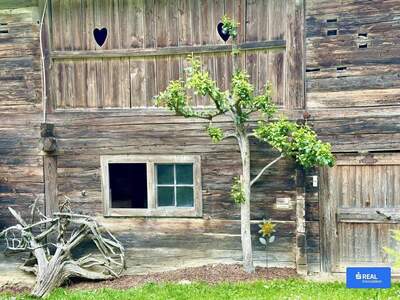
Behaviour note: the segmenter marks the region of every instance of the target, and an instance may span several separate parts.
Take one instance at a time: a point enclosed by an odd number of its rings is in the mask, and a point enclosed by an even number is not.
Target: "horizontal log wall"
[[[312,112],[311,120],[314,127],[322,139],[331,143],[334,151],[339,152],[372,151],[400,151],[400,145],[399,141],[400,137],[399,125],[400,119],[400,108],[391,108],[387,108],[367,109],[360,111],[345,110],[341,111],[316,111]]]
[[[43,170],[42,159],[38,150],[38,139],[40,135],[41,101],[40,67],[39,56],[38,24],[39,12],[36,1],[0,1],[0,230],[6,226],[16,224],[6,207],[10,206],[21,212],[24,217],[28,214],[28,207],[37,196],[43,196]]]
[[[65,195],[71,198],[74,211],[97,216],[103,222],[112,224],[111,228],[122,241],[128,250],[128,265],[133,267],[128,272],[160,268],[164,264],[169,267],[176,267],[178,259],[189,265],[220,262],[239,262],[241,258],[240,229],[240,209],[233,202],[229,195],[233,177],[239,174],[241,166],[238,146],[234,140],[213,144],[205,131],[206,123],[165,114],[140,115],[129,112],[60,112],[49,115],[49,121],[55,124],[55,133],[58,143],[58,173],[57,182],[60,201]],[[198,219],[178,218],[151,219],[141,218],[116,219],[112,218],[103,219],[103,201],[101,189],[100,155],[113,154],[166,154],[201,155],[202,179],[203,218]],[[271,265],[288,266],[295,266],[296,198],[296,179],[295,167],[292,161],[285,160],[280,162],[265,174],[255,186],[252,195],[253,242],[257,264],[265,264],[265,254],[263,246],[258,242],[258,223],[264,218],[270,218],[278,223],[277,240],[270,246],[269,259]],[[278,155],[267,148],[253,141],[252,175],[255,176],[263,166]],[[287,209],[278,209],[275,205],[277,197],[287,197],[291,199],[291,207]],[[222,120],[216,123],[226,129],[230,129],[230,123]]]
[[[49,116],[49,121],[55,123],[60,148],[58,160],[58,187],[60,200],[64,194],[72,197],[75,210],[94,214],[113,229],[128,247],[130,272],[173,268],[180,261],[187,265],[206,263],[240,261],[239,212],[228,196],[231,179],[240,169],[237,145],[230,140],[218,145],[212,144],[204,131],[205,123],[174,117],[162,110],[151,109],[122,111],[117,108],[136,106],[151,106],[151,93],[159,91],[157,79],[164,84],[182,71],[182,59],[176,56],[158,56],[154,53],[164,36],[153,35],[152,45],[145,46],[146,37],[137,38],[130,28],[126,38],[111,36],[103,48],[83,43],[83,36],[92,35],[90,26],[112,26],[109,20],[128,23],[137,28],[133,20],[118,19],[115,12],[109,18],[105,16],[78,32],[70,21],[81,22],[71,16],[57,18],[68,31],[59,30],[56,39],[67,38],[67,48],[55,47],[58,42],[53,40],[53,56],[52,72],[58,72],[53,82],[50,100],[61,107],[77,109],[57,112]],[[333,1],[310,1],[306,2],[307,36],[307,109],[311,115],[310,122],[323,140],[331,142],[335,152],[400,150],[398,75],[397,61],[398,45],[394,31],[398,29],[396,1]],[[14,223],[5,208],[11,206],[27,214],[27,207],[36,196],[43,193],[43,159],[38,149],[39,128],[42,121],[41,108],[38,27],[39,12],[36,1],[20,0],[0,2],[0,228]],[[102,199],[100,191],[99,155],[104,154],[171,153],[198,154],[202,155],[204,219],[102,219]],[[260,43],[271,39],[277,44],[268,44],[276,50],[245,52],[243,61],[258,86],[269,78],[274,84],[276,102],[289,110],[296,119],[303,113],[292,109],[303,109],[302,31],[296,20],[302,20],[302,1],[265,0],[261,1],[221,1],[206,2],[221,9],[207,7],[207,11],[239,12],[238,7],[245,7],[247,17],[239,16],[246,26],[243,43]],[[293,162],[281,161],[255,188],[252,216],[254,222],[268,216],[278,223],[277,241],[272,245],[269,260],[276,265],[294,265],[296,253],[296,211],[294,206],[289,210],[276,209],[275,197],[289,197],[296,202],[295,172]],[[318,271],[320,265],[319,210],[318,187],[311,186],[315,170],[306,174],[305,207],[307,261],[310,271]],[[208,16],[210,20],[194,30],[193,23],[178,30],[177,46],[183,54],[186,47],[199,47],[196,51],[206,51],[210,43],[212,47],[226,47],[215,35],[215,18]],[[221,87],[225,88],[230,67],[226,52],[218,50],[218,55],[202,54],[202,58],[213,75],[221,78]],[[253,176],[275,154],[253,142]],[[265,254],[254,236],[256,262],[264,263]],[[153,81],[136,80],[136,75],[147,78],[146,70],[153,70]],[[163,16],[156,17],[152,28],[170,19]],[[170,51],[168,47],[175,47],[168,35],[162,51]],[[180,5],[203,5],[197,1],[179,1]],[[136,49],[143,49],[143,58],[131,57]],[[203,34],[203,25],[212,27],[210,37]],[[132,96],[137,94],[149,96],[134,98],[143,101],[132,105]],[[85,1],[95,9],[100,9],[96,1]],[[192,20],[193,16],[179,13],[178,17]],[[337,36],[327,35],[327,31],[336,29]],[[221,120],[221,127],[229,129],[229,124]],[[198,105],[205,105],[204,99],[196,99]],[[69,1],[74,8],[81,1]],[[161,65],[167,71],[160,73],[157,68]],[[92,57],[97,50],[100,58]],[[91,74],[91,79],[79,80]],[[257,228],[254,223],[253,231],[256,235]],[[124,7],[112,6],[119,11]],[[366,43],[368,48],[357,47]],[[116,108],[106,111],[102,107]],[[193,240],[186,238],[192,233]]]
[[[62,199],[64,194],[72,198],[73,210],[97,216],[100,222],[105,222],[127,247],[129,273],[174,268],[182,265],[241,261],[240,214],[229,196],[232,177],[240,172],[239,149],[233,140],[213,145],[204,130],[205,123],[172,116],[164,110],[49,111],[48,122],[54,123],[59,150],[57,153],[57,198]],[[43,158],[38,146],[42,121],[40,83],[39,41],[38,41],[40,10],[36,1],[3,2],[7,10],[0,9],[0,15],[10,21],[7,23],[8,33],[0,33],[0,66],[2,88],[0,88],[0,226],[2,228],[15,223],[5,208],[10,205],[25,216],[30,212],[28,207],[37,195],[44,196]],[[143,20],[155,20],[149,25],[155,28],[153,38],[143,38],[137,40],[143,47],[143,53],[162,47],[177,46],[204,47],[197,50],[202,52],[208,45],[226,47],[216,38],[215,25],[224,12],[232,12],[246,26],[242,27],[241,42],[243,49],[249,47],[256,51],[243,52],[242,64],[246,62],[251,78],[260,87],[268,79],[273,82],[276,102],[288,108],[303,106],[302,79],[295,74],[301,73],[302,64],[295,63],[301,60],[302,47],[292,47],[303,40],[296,38],[296,30],[301,35],[294,18],[302,14],[302,1],[179,1],[179,5],[199,6],[198,16],[191,14],[188,27],[177,31],[177,43],[172,41],[176,37],[165,36],[155,29],[169,30],[168,10],[163,6],[163,15],[142,15]],[[100,154],[199,154],[202,158],[203,219],[102,218],[103,199],[101,194]],[[175,56],[156,57],[149,56],[145,60],[130,57],[65,57],[74,54],[73,51],[99,50],[88,46],[76,47],[77,41],[83,41],[79,27],[69,23],[72,20],[80,22],[75,16],[57,17],[54,5],[61,5],[61,1],[51,1],[49,20],[57,20],[63,24],[65,30],[53,30],[52,44],[59,57],[54,57],[50,66],[53,73],[61,68],[61,76],[66,73],[92,77],[91,86],[73,75],[50,86],[50,104],[59,103],[62,108],[84,108],[152,106],[148,100],[143,104],[125,103],[124,97],[132,94],[134,88],[142,95],[154,96],[147,89],[157,93],[163,86],[156,86],[158,80],[164,86],[176,71],[183,72],[180,57],[179,64],[174,63]],[[265,253],[262,245],[257,241],[257,225],[263,218],[270,218],[277,223],[277,239],[269,249],[268,258],[270,265],[294,267],[296,262],[296,171],[292,161],[282,161],[263,176],[262,180],[254,186],[252,217],[253,240],[257,264],[265,264]],[[231,66],[226,51],[213,56],[205,54],[201,56],[213,76],[220,76],[222,89],[228,86],[227,77]],[[253,141],[253,175],[277,154]],[[99,52],[99,56],[128,48],[137,49],[132,35],[126,39],[109,35],[109,45]],[[275,206],[277,196],[291,199],[291,208],[280,209]],[[102,21],[92,26],[109,26],[107,23],[119,14],[100,16]],[[56,40],[70,36],[71,46],[58,48]],[[148,77],[144,88],[140,80],[134,80],[137,72],[154,71],[153,74],[140,73],[143,78]],[[80,1],[62,1],[62,5],[71,5],[73,9]],[[85,1],[84,3],[104,7],[98,1]],[[133,19],[119,20],[138,28],[131,22]],[[229,128],[229,123],[219,120],[223,128]],[[178,18],[190,18],[179,10]],[[156,67],[160,65],[167,71],[161,74]],[[159,12],[160,2],[150,8]],[[195,28],[191,24],[197,18],[200,25]],[[76,92],[87,96],[74,99]],[[130,41],[129,46],[115,43]],[[290,51],[284,51],[285,45],[291,45]],[[264,51],[265,45],[276,50]],[[85,27],[91,38],[91,28]],[[168,65],[181,67],[179,70]],[[127,35],[132,33],[128,27]]]
[[[400,28],[398,20],[400,13],[400,7],[398,1],[364,1],[346,0],[342,1],[318,0],[308,0],[307,4],[306,21],[306,73],[307,107],[321,109],[325,108],[387,106],[400,105],[399,56],[400,47],[398,32]]]
[[[0,86],[0,106],[3,112],[6,109],[11,111],[21,109],[23,110],[40,108],[40,66],[38,58],[34,56],[38,53],[38,27],[36,23],[38,19],[38,7],[20,7],[12,9],[3,9],[0,3],[0,79],[2,84]]]

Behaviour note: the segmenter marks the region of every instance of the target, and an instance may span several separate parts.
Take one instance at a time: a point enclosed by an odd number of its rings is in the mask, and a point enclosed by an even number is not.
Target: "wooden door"
[[[321,241],[321,254],[322,270],[328,272],[344,272],[348,266],[363,266],[392,265],[392,258],[387,255],[383,248],[388,247],[400,250],[399,245],[393,240],[391,230],[400,228],[400,154],[380,154],[376,155],[339,157],[335,167],[321,170],[320,185]]]

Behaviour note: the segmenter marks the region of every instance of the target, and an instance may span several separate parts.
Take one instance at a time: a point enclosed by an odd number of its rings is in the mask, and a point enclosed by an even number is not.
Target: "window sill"
[[[201,209],[189,208],[165,208],[143,209],[117,208],[109,208],[107,214],[104,216],[109,217],[202,217]]]

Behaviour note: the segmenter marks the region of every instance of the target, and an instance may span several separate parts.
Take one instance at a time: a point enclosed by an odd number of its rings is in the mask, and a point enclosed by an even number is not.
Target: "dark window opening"
[[[337,29],[331,29],[327,30],[327,36],[336,36],[337,34]]]
[[[368,47],[367,43],[362,43],[358,45],[358,48],[367,48]]]
[[[336,68],[338,72],[339,71],[344,71],[348,68],[347,67],[341,66]]]
[[[327,19],[326,22],[329,23],[336,23],[337,22],[337,18],[333,18],[331,19]]]
[[[361,37],[367,37],[368,35],[368,33],[358,33],[358,36]]]
[[[109,179],[110,185],[111,207],[114,208],[147,208],[147,168],[145,163],[111,163],[109,166]]]

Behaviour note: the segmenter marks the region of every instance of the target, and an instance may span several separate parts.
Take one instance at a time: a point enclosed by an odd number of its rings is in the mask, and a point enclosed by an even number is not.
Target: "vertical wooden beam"
[[[301,109],[305,108],[305,90],[304,86],[305,70],[304,64],[305,52],[304,20],[305,2],[304,0],[292,0],[288,2],[287,13],[287,18],[286,39],[287,43],[286,52],[286,64],[285,68],[286,80],[284,107],[288,109],[294,108]]]
[[[46,86],[45,92],[46,98],[45,103],[42,103],[45,110],[44,115],[53,111],[55,107],[53,101],[51,101],[54,97],[50,94],[52,90],[50,87],[52,82],[50,74],[51,68],[51,56],[50,58],[51,50],[51,34],[50,36],[51,28],[51,0],[39,0],[38,3],[38,21],[42,20],[41,19],[46,2],[47,1],[46,10],[43,22],[43,32],[38,32],[41,36],[43,48],[44,62],[44,71],[42,67],[41,72],[45,74],[44,78]],[[40,24],[37,24],[38,28],[40,29]],[[45,118],[42,122],[46,122]]]
[[[330,196],[330,173],[328,167],[320,168],[320,183],[319,194],[320,216],[320,227],[321,259],[321,272],[329,273],[333,271],[335,256],[334,258],[335,249],[336,227],[336,204]]]
[[[45,210],[46,216],[52,216],[54,212],[58,211],[57,190],[57,155],[56,157],[57,147],[56,140],[54,136],[54,124],[42,123],[41,126],[41,137],[40,146],[43,156],[43,164],[45,204]]]
[[[307,260],[306,245],[306,233],[305,224],[306,226],[305,217],[305,173],[303,168],[297,168],[296,171],[296,269],[299,274],[306,275],[308,270]]]
[[[54,212],[58,211],[57,190],[57,156],[44,155],[43,158],[44,177],[45,201],[45,206],[46,216],[52,216]]]

